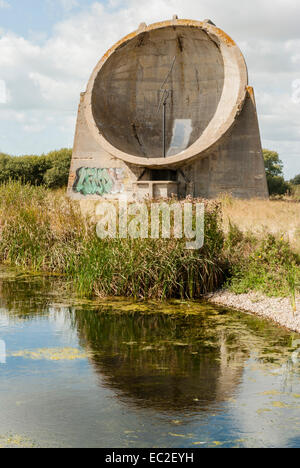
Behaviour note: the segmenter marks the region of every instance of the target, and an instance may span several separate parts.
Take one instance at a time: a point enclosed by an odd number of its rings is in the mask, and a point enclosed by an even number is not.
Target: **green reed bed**
[[[275,236],[268,233],[260,236],[242,232],[234,225],[230,225],[228,232],[224,234],[222,228],[222,215],[219,203],[205,201],[205,243],[201,250],[187,250],[185,239],[99,239],[96,234],[95,224],[83,217],[77,204],[67,198],[64,190],[53,191],[42,187],[35,187],[17,182],[8,182],[0,186],[0,261],[27,271],[64,275],[82,296],[128,296],[140,298],[166,299],[176,297],[196,299],[225,285],[236,293],[243,293],[253,290],[272,296],[290,296],[293,305],[300,290],[300,258],[292,249],[286,236]]]
[[[206,293],[214,291],[222,285],[226,277],[227,261],[223,253],[224,238],[220,225],[220,206],[213,202],[206,202],[205,227],[205,245],[200,251],[186,250],[186,241],[182,239],[159,240],[149,239],[110,239],[102,240],[97,237],[94,224],[81,216],[78,205],[69,200],[62,191],[52,191],[42,187],[34,187],[16,182],[9,182],[0,186],[0,261],[27,270],[61,274],[69,278],[79,293],[84,296],[131,296],[137,298],[147,298],[164,299],[175,297],[194,299]]]

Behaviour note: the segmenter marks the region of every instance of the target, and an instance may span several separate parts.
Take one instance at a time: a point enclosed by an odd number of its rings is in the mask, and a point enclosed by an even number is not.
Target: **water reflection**
[[[5,340],[8,354],[5,365],[0,365],[0,388],[1,402],[0,437],[7,430],[37,438],[43,446],[48,439],[56,447],[53,437],[58,437],[62,446],[149,446],[184,447],[222,440],[222,446],[235,446],[238,439],[242,445],[274,445],[298,446],[298,436],[300,392],[299,375],[299,336],[254,317],[205,304],[174,301],[167,304],[149,303],[133,303],[125,300],[95,301],[81,301],[72,296],[67,284],[57,278],[30,277],[5,270],[0,271],[0,339]],[[258,431],[262,423],[265,429],[263,435]]]
[[[130,398],[135,404],[155,408],[161,411],[203,410],[207,411],[213,403],[223,401],[231,397],[241,378],[244,362],[248,355],[248,351],[239,345],[232,354],[228,348],[226,335],[219,336],[211,333],[204,317],[198,316],[178,317],[159,314],[142,314],[138,312],[123,314],[115,314],[103,312],[91,313],[75,310],[74,321],[78,330],[81,345],[92,352],[91,362],[99,375],[105,378],[105,384],[118,391],[120,395]]]
[[[30,319],[34,317],[37,313],[40,315],[48,312],[49,307],[53,301],[53,299],[58,292],[55,286],[56,281],[53,278],[44,276],[36,275],[16,274],[14,270],[5,269],[0,267],[0,308],[12,314],[16,313],[19,318]],[[59,290],[64,286],[61,281],[57,283]]]

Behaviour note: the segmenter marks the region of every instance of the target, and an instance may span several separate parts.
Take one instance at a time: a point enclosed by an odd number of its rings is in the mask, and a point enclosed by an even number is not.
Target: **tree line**
[[[43,185],[52,189],[59,188],[67,186],[72,155],[72,149],[64,148],[40,156],[34,155],[18,156],[18,157],[0,153],[0,184],[12,180],[20,180],[25,183],[29,183],[38,186]],[[267,178],[270,195],[283,195],[291,192],[294,186],[300,185],[300,173],[289,182],[284,179],[283,170],[283,164],[277,152],[265,149],[263,152]]]
[[[0,184],[12,180],[20,180],[25,183],[38,186],[44,185],[45,186],[53,189],[63,187],[67,185],[72,154],[72,149],[63,148],[63,149],[39,156],[35,155],[18,156],[18,157],[0,153]]]

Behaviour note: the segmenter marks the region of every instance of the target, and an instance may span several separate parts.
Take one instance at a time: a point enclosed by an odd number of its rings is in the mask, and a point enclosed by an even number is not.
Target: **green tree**
[[[288,192],[290,188],[290,184],[285,181],[283,174],[283,162],[281,161],[277,152],[264,149],[263,152],[265,166],[268,185],[270,195],[283,195]]]
[[[8,154],[0,153],[0,183],[6,182],[5,181],[9,178],[7,170],[7,165],[10,159],[10,156],[6,155]]]
[[[28,183],[35,186],[45,185],[50,188],[56,188],[63,187],[67,185],[72,154],[72,149],[63,148],[63,149],[39,156],[33,155],[15,157],[0,153],[0,184],[12,180],[19,180],[24,183]]]
[[[300,185],[300,174],[299,174],[295,176],[295,178],[290,181],[292,185]]]
[[[62,187],[67,185],[68,181],[69,174],[72,155],[72,150],[65,148],[59,151],[54,151],[48,154],[47,157],[51,167],[45,172],[43,180],[45,185],[49,188],[57,188]]]
[[[283,176],[283,162],[280,160],[279,155],[277,152],[264,149],[263,152],[264,160],[265,164],[266,174],[272,176]]]

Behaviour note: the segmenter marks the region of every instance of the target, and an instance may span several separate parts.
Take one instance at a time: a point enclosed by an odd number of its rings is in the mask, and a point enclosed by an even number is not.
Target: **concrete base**
[[[188,196],[203,198],[214,198],[223,193],[231,193],[234,197],[243,198],[268,198],[268,191],[263,159],[259,128],[253,89],[249,87],[243,109],[237,118],[234,125],[214,150],[209,154],[202,153],[190,163],[170,167],[176,175],[176,181],[159,177],[170,171],[157,171],[157,177],[153,178],[153,170],[129,164],[113,156],[103,149],[93,136],[87,124],[84,109],[85,104],[84,93],[82,93],[79,108],[68,190],[69,197],[76,200],[93,200],[126,198],[131,201],[143,197],[164,198],[176,193],[181,198]]]
[[[173,196],[178,196],[178,187],[179,183],[171,181],[139,181],[133,183],[133,190],[135,194],[137,199],[139,200],[147,198],[152,199],[169,198]]]

